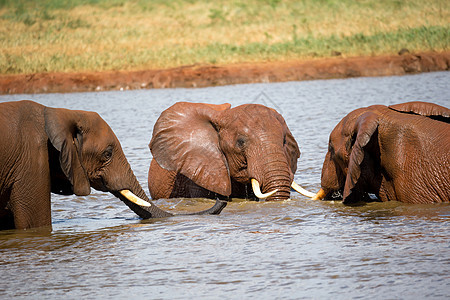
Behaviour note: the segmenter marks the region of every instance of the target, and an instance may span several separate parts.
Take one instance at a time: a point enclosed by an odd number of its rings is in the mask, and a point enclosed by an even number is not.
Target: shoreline
[[[367,57],[338,57],[280,62],[242,63],[221,66],[209,65],[193,65],[167,69],[132,71],[118,71],[59,73],[44,73],[9,75],[0,75],[0,94],[23,94],[84,92],[139,89],[164,88],[190,88],[252,83],[261,83],[361,77],[386,76],[402,75],[438,71],[450,71],[450,51],[443,52],[427,52]]]

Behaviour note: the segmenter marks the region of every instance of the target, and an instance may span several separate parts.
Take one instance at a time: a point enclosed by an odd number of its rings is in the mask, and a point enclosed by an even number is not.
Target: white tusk
[[[256,179],[252,178],[251,181],[253,191],[256,197],[257,197],[260,199],[265,199],[269,197],[278,191],[278,189],[276,189],[270,192],[263,194],[260,189],[260,185],[258,181]]]
[[[299,193],[307,197],[311,198],[315,196],[316,194],[308,191],[303,188],[294,181],[293,181],[291,185],[292,188]]]
[[[140,206],[148,207],[152,206],[150,205],[152,204],[140,198],[130,191],[128,190],[120,190],[119,193],[121,194],[130,201]]]

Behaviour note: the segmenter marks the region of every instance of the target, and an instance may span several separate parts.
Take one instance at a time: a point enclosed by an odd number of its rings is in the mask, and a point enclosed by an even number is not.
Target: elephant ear
[[[45,124],[45,131],[51,143],[60,153],[59,159],[61,168],[66,176],[72,184],[74,194],[81,196],[90,195],[90,185],[88,177],[81,163],[80,152],[83,144],[82,129],[79,124],[79,118],[76,112],[64,109],[47,107],[44,112]]]
[[[300,150],[296,141],[294,137],[288,127],[284,119],[276,110],[272,109],[271,109],[273,114],[280,123],[284,129],[285,133],[285,138],[284,149],[287,156],[289,165],[293,174],[295,174],[295,173],[297,169],[297,161],[300,156]]]
[[[295,173],[297,169],[297,161],[300,156],[300,150],[296,141],[292,134],[287,126],[286,127],[286,131],[287,129],[286,135],[286,139],[284,147],[286,152],[288,156],[288,161],[293,174],[295,174]]]
[[[227,196],[231,194],[231,181],[227,161],[220,148],[218,133],[216,129],[222,111],[227,110],[232,106],[229,104],[215,105],[209,104],[180,102],[175,104],[163,112],[155,124],[151,141],[149,145],[151,151],[154,158],[160,166],[169,171],[175,171],[184,175],[200,186],[216,193]]]
[[[351,149],[351,153],[349,159],[348,170],[344,188],[343,201],[344,203],[349,201],[352,191],[359,179],[361,174],[361,164],[364,158],[365,153],[364,148],[369,142],[374,134],[378,127],[378,115],[372,112],[367,112],[358,117],[355,123],[353,133],[350,137],[352,139],[355,135],[354,143]]]
[[[450,109],[436,104],[416,101],[417,102],[410,102],[393,105],[389,106],[390,109],[400,112],[408,113],[413,114],[420,115],[428,117],[449,123],[450,123]]]

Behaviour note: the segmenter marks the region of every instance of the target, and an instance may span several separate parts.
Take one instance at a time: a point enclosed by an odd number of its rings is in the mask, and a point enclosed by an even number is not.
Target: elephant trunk
[[[174,214],[165,211],[159,208],[151,202],[144,191],[130,168],[129,169],[126,175],[126,178],[131,178],[131,183],[128,188],[122,189],[113,193],[116,197],[123,201],[126,205],[140,217],[144,219],[155,218],[159,218],[173,216]],[[127,191],[127,190],[143,201],[141,202],[137,201],[128,193],[122,191]]]
[[[112,192],[115,196],[121,200],[132,210],[140,217],[144,219],[155,218],[160,218],[174,216],[175,214],[165,211],[159,208],[149,199],[136,178],[130,167],[127,173],[126,178],[131,178],[131,183],[128,188],[123,188]],[[215,205],[209,209],[198,212],[190,213],[185,214],[187,215],[219,214],[226,207],[227,203],[226,201],[216,200]]]
[[[263,191],[266,192],[273,190],[277,190],[278,191],[266,199],[271,200],[279,201],[286,200],[290,198],[290,189],[292,181],[291,177],[291,173],[287,165],[283,168],[279,165],[278,168],[273,167],[267,171],[265,176],[267,176],[268,180],[263,186]]]
[[[282,153],[268,155],[272,160],[260,161],[254,161],[252,164],[249,160],[249,176],[257,180],[260,184],[262,193],[270,195],[265,200],[272,201],[280,201],[290,199],[290,190],[293,179],[293,175],[290,169],[287,161],[285,157]],[[264,159],[262,156],[260,159]]]

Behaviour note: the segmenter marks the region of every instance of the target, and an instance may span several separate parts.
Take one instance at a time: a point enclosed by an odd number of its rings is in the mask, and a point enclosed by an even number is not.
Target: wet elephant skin
[[[47,107],[31,101],[19,101],[0,103],[0,147],[0,229],[14,228],[19,229],[47,226],[51,226],[51,208],[50,201],[51,193],[84,196],[90,194],[91,187],[97,190],[111,193],[121,200],[142,218],[166,217],[174,214],[162,210],[151,203],[134,175],[117,138],[106,122],[95,112],[80,111]],[[144,200],[144,206],[133,203],[120,193],[124,190],[128,190]],[[215,208],[200,213],[218,213],[226,204],[216,203]]]
[[[344,203],[353,203],[363,199],[369,200],[367,193],[375,194],[380,201],[397,201],[409,203],[421,203],[450,202],[450,110],[442,106],[430,103],[420,102],[410,102],[388,106],[376,105],[354,110],[341,120],[331,133],[328,148],[322,169],[321,188],[321,197],[331,198],[335,195],[341,195]]]
[[[231,104],[214,105],[210,104],[179,102],[164,111],[156,122],[149,147],[153,155],[149,171],[149,190],[153,199],[178,197],[233,198],[255,198],[249,181],[254,177],[261,185],[261,192],[266,193],[278,190],[266,200],[287,200],[290,196],[290,187],[294,177],[300,152],[299,148],[283,117],[273,109],[257,104],[246,104],[231,108]]]

